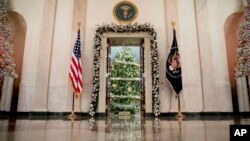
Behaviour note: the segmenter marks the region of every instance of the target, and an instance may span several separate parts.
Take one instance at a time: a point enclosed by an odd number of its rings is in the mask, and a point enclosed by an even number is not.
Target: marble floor
[[[28,116],[19,118],[5,117],[0,117],[0,141],[229,141],[229,126],[235,124],[250,124],[250,117],[237,117],[223,116],[201,117],[192,117],[194,116],[185,117],[181,120],[179,120],[174,117],[161,117],[157,118],[149,117],[142,119],[139,117],[115,117],[109,118],[101,117],[93,119],[86,117],[79,117],[73,121],[65,117],[60,116],[50,117],[30,117]]]

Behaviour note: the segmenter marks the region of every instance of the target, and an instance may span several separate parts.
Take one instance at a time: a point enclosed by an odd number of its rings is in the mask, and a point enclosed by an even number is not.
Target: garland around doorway
[[[138,24],[136,23],[132,25],[119,25],[113,24],[109,25],[107,24],[100,26],[97,27],[96,33],[94,39],[94,68],[92,93],[90,106],[89,113],[91,116],[95,116],[96,110],[98,103],[98,99],[100,84],[100,78],[99,74],[100,70],[100,60],[101,42],[101,38],[104,33],[113,32],[119,33],[130,32],[145,32],[149,33],[150,39],[151,56],[152,70],[152,101],[153,101],[152,105],[153,111],[155,116],[158,116],[160,114],[159,105],[160,104],[159,99],[159,71],[158,66],[159,68],[158,59],[157,40],[156,35],[157,35],[155,31],[152,26],[148,23],[142,24]]]

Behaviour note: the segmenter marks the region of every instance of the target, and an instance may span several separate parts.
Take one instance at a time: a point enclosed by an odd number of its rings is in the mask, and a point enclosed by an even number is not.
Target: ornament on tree
[[[117,87],[117,84],[112,84],[112,87],[115,87],[113,88]]]
[[[9,76],[15,78],[17,78],[16,70],[16,66],[14,56],[13,40],[13,36],[8,18],[7,11],[7,6],[5,1],[4,0],[0,0],[0,76]]]
[[[132,88],[130,87],[128,87],[128,92],[132,92]]]
[[[121,51],[117,53],[113,61],[112,60],[111,71],[111,86],[112,84],[111,93],[111,111],[115,113],[117,113],[121,111],[129,111],[134,114],[140,110],[140,99],[138,99],[138,98],[140,94],[140,81],[137,81],[137,79],[140,80],[140,67],[139,63],[136,62],[136,58],[132,55],[131,48],[125,47],[123,47]]]
[[[250,0],[247,0],[247,4],[248,3],[246,8],[244,11],[243,21],[241,23],[240,27],[238,43],[238,47],[236,51],[237,53],[237,61],[235,69],[236,73],[235,74],[238,79],[238,77],[249,76],[250,74]]]

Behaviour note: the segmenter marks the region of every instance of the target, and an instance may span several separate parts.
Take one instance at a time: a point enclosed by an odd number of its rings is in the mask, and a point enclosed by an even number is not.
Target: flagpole
[[[181,141],[181,136],[182,132],[181,127],[181,119],[182,121],[181,117],[178,121],[179,129],[179,141]]]
[[[78,73],[82,73],[82,69],[81,62],[79,59],[81,59],[81,52],[80,45],[81,47],[80,34],[80,28],[81,22],[77,22],[78,31],[77,32],[77,39],[74,46],[70,68],[70,72],[69,74],[73,89],[72,106],[71,114],[67,116],[72,120],[73,120],[78,117],[77,116],[74,112],[75,94],[77,94],[81,92],[80,90],[82,89],[82,75]],[[75,69],[71,69],[73,68],[77,68],[76,71],[73,72],[71,71]],[[77,74],[76,76],[72,74],[73,73]],[[72,63],[72,62],[76,62],[77,63]],[[74,83],[75,82],[77,83]]]
[[[74,112],[74,107],[75,95],[73,91],[72,105],[72,110],[70,115],[68,115],[68,119],[69,118],[72,120],[76,118],[77,117],[75,113]]]
[[[177,97],[178,99],[178,112],[176,116],[178,118],[182,118],[183,116],[181,112],[180,98],[179,94]]]
[[[176,117],[181,119],[183,116],[181,112],[180,98],[179,94],[177,94],[178,102],[178,112],[176,116]],[[172,25],[174,30],[175,30],[175,26],[176,24],[173,20],[171,23]]]
[[[79,29],[80,31],[80,28],[81,22],[77,22],[78,31]]]
[[[171,23],[173,27],[174,30],[175,28],[175,24],[176,24],[173,20]]]

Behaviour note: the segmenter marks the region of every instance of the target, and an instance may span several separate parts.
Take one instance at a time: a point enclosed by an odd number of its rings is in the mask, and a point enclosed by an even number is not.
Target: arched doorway
[[[234,13],[228,17],[225,23],[224,27],[226,47],[227,53],[228,67],[230,82],[232,94],[233,106],[233,111],[236,112],[240,112],[249,111],[249,97],[248,99],[246,80],[242,78],[235,79],[235,75],[236,57],[236,50],[238,46],[240,24],[242,20],[244,12],[242,11]]]
[[[14,80],[12,97],[10,110],[11,112],[15,112],[17,111],[17,107],[19,90],[19,85],[21,81],[22,70],[23,60],[24,51],[26,34],[27,28],[25,20],[22,15],[21,15],[18,13],[13,11],[9,11],[8,14],[10,23],[12,27],[12,31],[14,36],[14,43],[13,41],[15,54],[16,67],[16,71],[18,75],[18,78]]]

